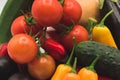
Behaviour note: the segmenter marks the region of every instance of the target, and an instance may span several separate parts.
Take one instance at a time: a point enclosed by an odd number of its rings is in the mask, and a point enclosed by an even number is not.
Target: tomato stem
[[[74,45],[70,55],[66,63],[66,65],[70,65],[70,63],[72,59],[74,52],[76,45],[76,39],[77,38],[73,37]]]

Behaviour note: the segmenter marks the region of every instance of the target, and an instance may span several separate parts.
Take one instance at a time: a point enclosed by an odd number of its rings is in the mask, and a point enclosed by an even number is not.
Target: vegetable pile
[[[0,74],[0,80],[120,80],[119,73],[120,75],[120,59],[119,61],[120,55],[119,46],[118,41],[114,33],[115,29],[112,30],[113,27],[107,22],[109,17],[112,19],[116,12],[120,13],[120,8],[115,4],[119,4],[119,1],[115,0],[94,0],[95,4],[92,6],[90,6],[92,0],[17,0],[8,0],[0,16]],[[111,8],[109,4],[109,11],[106,10],[106,3],[114,4],[115,8]],[[111,24],[115,27],[119,27],[115,25]],[[102,12],[105,10],[107,12]],[[119,20],[118,23],[120,24]]]

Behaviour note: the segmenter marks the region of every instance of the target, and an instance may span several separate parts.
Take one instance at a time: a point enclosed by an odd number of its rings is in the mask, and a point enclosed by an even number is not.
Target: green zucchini
[[[78,63],[79,61],[78,65],[83,66],[85,66],[90,65],[90,64],[94,59],[96,56],[100,56],[100,57],[95,66],[95,70],[96,70],[98,74],[105,76],[110,77],[116,80],[120,80],[120,75],[119,77],[120,73],[120,50],[117,49],[113,47],[109,46],[108,45],[93,41],[83,41],[85,42],[81,42],[76,46],[75,51],[75,55],[78,59]]]
[[[19,15],[21,15],[20,12],[20,10],[24,10],[23,11],[31,9],[30,8],[30,6],[34,0],[7,0],[7,3],[6,3],[0,16],[0,43],[3,43],[8,41],[11,37],[10,27],[13,20]]]
[[[116,44],[119,50],[120,48],[120,0],[117,1],[119,2],[114,3],[109,0],[105,0],[104,6],[102,10],[100,10],[100,12],[101,16],[105,15],[107,12],[113,9],[114,11],[114,13],[113,13],[107,18],[105,23],[106,25],[106,27],[107,25],[110,30],[114,38]]]

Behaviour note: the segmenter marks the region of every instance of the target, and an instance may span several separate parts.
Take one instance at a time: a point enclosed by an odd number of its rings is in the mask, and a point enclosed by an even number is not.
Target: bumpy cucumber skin
[[[100,57],[98,61],[95,66],[95,68],[98,74],[105,76],[111,77],[112,78],[116,80],[120,80],[120,75],[119,77],[120,73],[120,50],[117,49],[113,47],[108,46],[104,44],[93,41],[86,41],[79,43],[76,47],[75,52],[75,56],[77,56],[79,64],[78,62],[78,65],[85,66],[91,65],[90,64],[98,54]]]
[[[3,43],[9,41],[10,37],[11,39],[11,35],[10,28],[11,24],[16,17],[22,14],[21,12],[20,14],[20,10],[27,11],[30,9],[30,6],[34,0],[7,0],[7,3],[6,3],[0,16],[0,43]]]

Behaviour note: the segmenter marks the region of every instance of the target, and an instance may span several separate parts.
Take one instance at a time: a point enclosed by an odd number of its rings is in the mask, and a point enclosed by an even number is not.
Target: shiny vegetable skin
[[[110,10],[103,18],[99,24],[95,25],[92,31],[92,40],[95,41],[106,44],[110,46],[112,46],[116,48],[117,48],[116,44],[110,30],[109,29],[104,23],[107,17],[110,17],[108,16],[114,12],[114,10]]]
[[[90,64],[91,62],[94,58],[95,57],[98,55],[101,57],[99,59],[95,66],[95,69],[98,74],[108,77],[113,78],[115,80],[120,80],[120,75],[119,77],[120,71],[120,50],[117,49],[113,47],[111,47],[101,43],[93,41],[86,41],[79,43],[76,47],[75,51],[75,55],[76,55],[78,59],[80,64],[77,65],[81,65],[84,66]]]
[[[20,10],[24,10],[22,11],[30,9],[30,6],[33,1],[34,0],[7,0],[7,3],[6,3],[0,16],[0,33],[3,33],[1,34],[0,34],[1,38],[0,36],[0,43],[7,42],[11,37],[10,31],[10,27],[12,22],[15,18],[16,17],[19,15],[20,15]]]
[[[113,36],[115,41],[118,48],[119,50],[120,48],[120,39],[119,41],[120,35],[120,30],[119,32],[120,26],[120,0],[117,1],[119,2],[115,3],[114,3],[109,0],[105,0],[104,6],[102,10],[100,12],[101,16],[105,15],[106,13],[112,9],[114,10],[114,13],[113,13],[107,18],[105,23],[106,25],[106,27],[107,25],[110,30]]]

